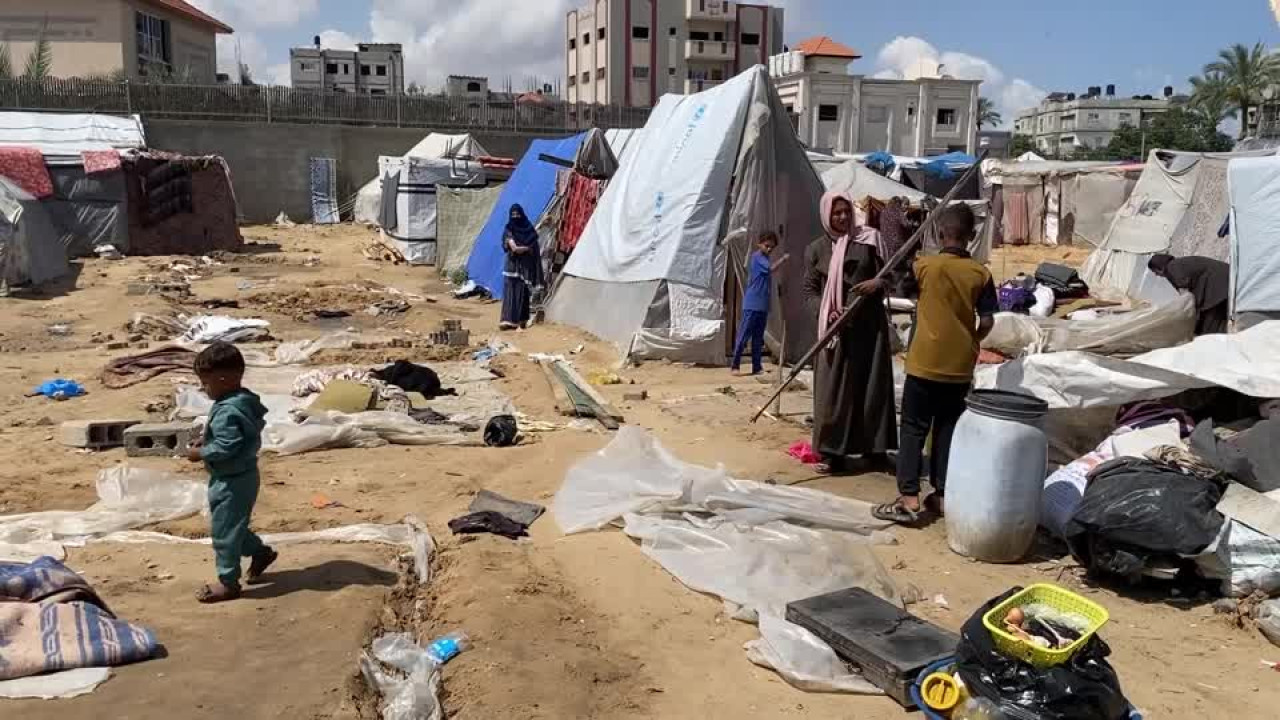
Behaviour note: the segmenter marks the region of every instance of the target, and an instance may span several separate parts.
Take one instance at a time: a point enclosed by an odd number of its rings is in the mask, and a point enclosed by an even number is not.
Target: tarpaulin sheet
[[[310,168],[312,219],[314,224],[335,224],[340,222],[337,197],[337,161],[332,158],[310,158]]]
[[[1280,156],[1234,160],[1230,163],[1229,178],[1232,220],[1230,241],[1231,289],[1232,313],[1280,311]]]
[[[85,150],[138,149],[146,147],[141,117],[135,115],[124,117],[100,114],[21,112],[0,112],[0,145],[34,146],[46,155],[78,156]]]
[[[483,188],[458,188],[440,187],[437,192],[437,243],[436,266],[440,273],[447,276],[459,270],[465,270],[476,240],[495,207],[502,190],[501,185]]]
[[[1204,335],[1185,345],[1157,350],[1124,360],[1076,351],[1034,355],[1000,365],[980,367],[975,378],[976,386],[1029,393],[1046,401],[1051,408],[1083,408],[1116,406],[1138,400],[1167,397],[1188,389],[1221,386],[1255,398],[1280,398],[1280,321],[1267,321],[1236,334]]]
[[[855,161],[848,161],[823,173],[822,180],[827,190],[844,192],[857,201],[869,196],[884,202],[893,197],[905,197],[912,205],[920,206],[928,196],[924,193],[896,182],[878,174]]]
[[[483,186],[485,181],[484,171],[478,163],[457,160],[410,157],[398,158],[383,156],[380,160],[380,173],[384,175],[399,170],[395,204],[395,226],[382,228],[410,264],[434,265],[436,258],[437,204],[438,186],[444,185],[456,187]]]
[[[518,204],[522,206],[531,222],[536,225],[554,196],[558,166],[538,159],[543,154],[565,159],[573,159],[586,133],[555,140],[534,140],[508,181],[493,211],[477,239],[467,265],[469,278],[496,298],[502,298],[505,256],[503,239],[511,205]]]
[[[46,211],[45,205],[4,178],[0,178],[0,284],[10,286],[39,285],[65,275],[70,269],[64,249],[59,240],[57,231]]]
[[[437,133],[430,133],[400,157],[447,158],[472,159],[490,155],[470,134],[449,135]],[[381,181],[383,175],[381,172],[362,187],[355,196],[353,208],[353,217],[356,222],[367,224],[377,224],[381,209],[382,186]]]

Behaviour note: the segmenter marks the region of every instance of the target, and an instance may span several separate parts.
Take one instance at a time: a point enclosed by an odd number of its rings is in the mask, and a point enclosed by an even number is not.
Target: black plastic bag
[[[1176,563],[1179,556],[1198,555],[1218,537],[1225,518],[1215,509],[1223,491],[1215,481],[1184,473],[1174,468],[1148,460],[1135,458],[1118,458],[1097,467],[1089,474],[1089,484],[1065,531],[1067,542],[1075,558],[1092,571],[1135,579],[1142,571],[1149,556],[1161,555]]]
[[[480,511],[461,516],[449,521],[448,525],[453,534],[465,534],[490,533],[513,539],[527,536],[527,526],[511,519],[495,511]]]
[[[1111,649],[1096,634],[1063,665],[1042,669],[998,652],[982,620],[983,616],[994,607],[1023,588],[1014,588],[982,606],[963,626],[957,653],[957,671],[971,694],[995,702],[1009,720],[1123,720],[1129,716],[1130,704],[1123,694],[1117,674],[1107,660]]]
[[[517,420],[511,415],[499,415],[491,418],[486,425],[483,436],[485,444],[492,447],[507,447],[515,444],[518,434]]]

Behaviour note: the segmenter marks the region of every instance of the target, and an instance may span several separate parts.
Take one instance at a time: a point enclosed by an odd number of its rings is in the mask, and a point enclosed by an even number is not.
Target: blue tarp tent
[[[558,166],[539,160],[539,155],[544,154],[572,161],[586,133],[571,137],[553,140],[534,140],[505,186],[490,217],[478,236],[467,265],[469,279],[486,289],[496,298],[502,298],[505,255],[502,242],[511,204],[520,204],[535,226],[555,195]]]

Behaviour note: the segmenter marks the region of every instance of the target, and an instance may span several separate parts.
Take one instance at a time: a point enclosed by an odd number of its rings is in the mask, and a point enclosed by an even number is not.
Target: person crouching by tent
[[[1164,278],[1177,290],[1190,292],[1194,298],[1197,317],[1195,329],[1195,336],[1226,333],[1228,328],[1228,298],[1230,283],[1230,266],[1226,263],[1207,257],[1193,256],[1175,258],[1167,254],[1156,254],[1149,260],[1148,267],[1154,274]]]
[[[785,256],[771,263],[771,257],[778,244],[777,233],[766,232],[759,239],[756,250],[749,259],[748,281],[743,301],[742,317],[730,367],[737,374],[740,370],[741,359],[749,340],[751,344],[752,375],[760,375],[763,371],[762,359],[772,291],[772,273],[790,257]]]
[[[525,327],[529,322],[534,294],[542,288],[542,263],[537,231],[519,204],[513,204],[510,209],[503,241],[506,258],[504,270],[504,287],[500,329],[507,330]]]
[[[887,452],[898,449],[890,336],[884,297],[886,282],[874,279],[881,267],[878,231],[854,225],[854,203],[845,193],[829,192],[822,197],[821,218],[826,234],[813,241],[806,250],[804,297],[809,310],[817,315],[820,337],[839,318],[854,296],[864,296],[864,302],[827,347],[819,351],[815,361],[813,448],[824,460],[815,469],[822,474],[842,471],[849,456],[861,456],[872,464],[887,465]]]

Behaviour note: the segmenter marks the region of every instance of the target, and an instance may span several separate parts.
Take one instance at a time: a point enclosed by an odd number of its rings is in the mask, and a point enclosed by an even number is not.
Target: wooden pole
[[[982,161],[988,152],[984,150],[980,154],[976,162],[966,170],[959,180],[928,215],[925,220],[912,236],[885,264],[874,279],[882,280],[894,271],[904,262],[923,240],[925,234],[936,222],[940,212],[952,202],[960,190],[979,169]],[[831,341],[860,308],[865,298],[858,295],[848,306],[840,316],[793,367],[791,372],[751,419],[751,423],[755,423],[774,401],[779,398],[786,388],[812,360],[815,355]]]

